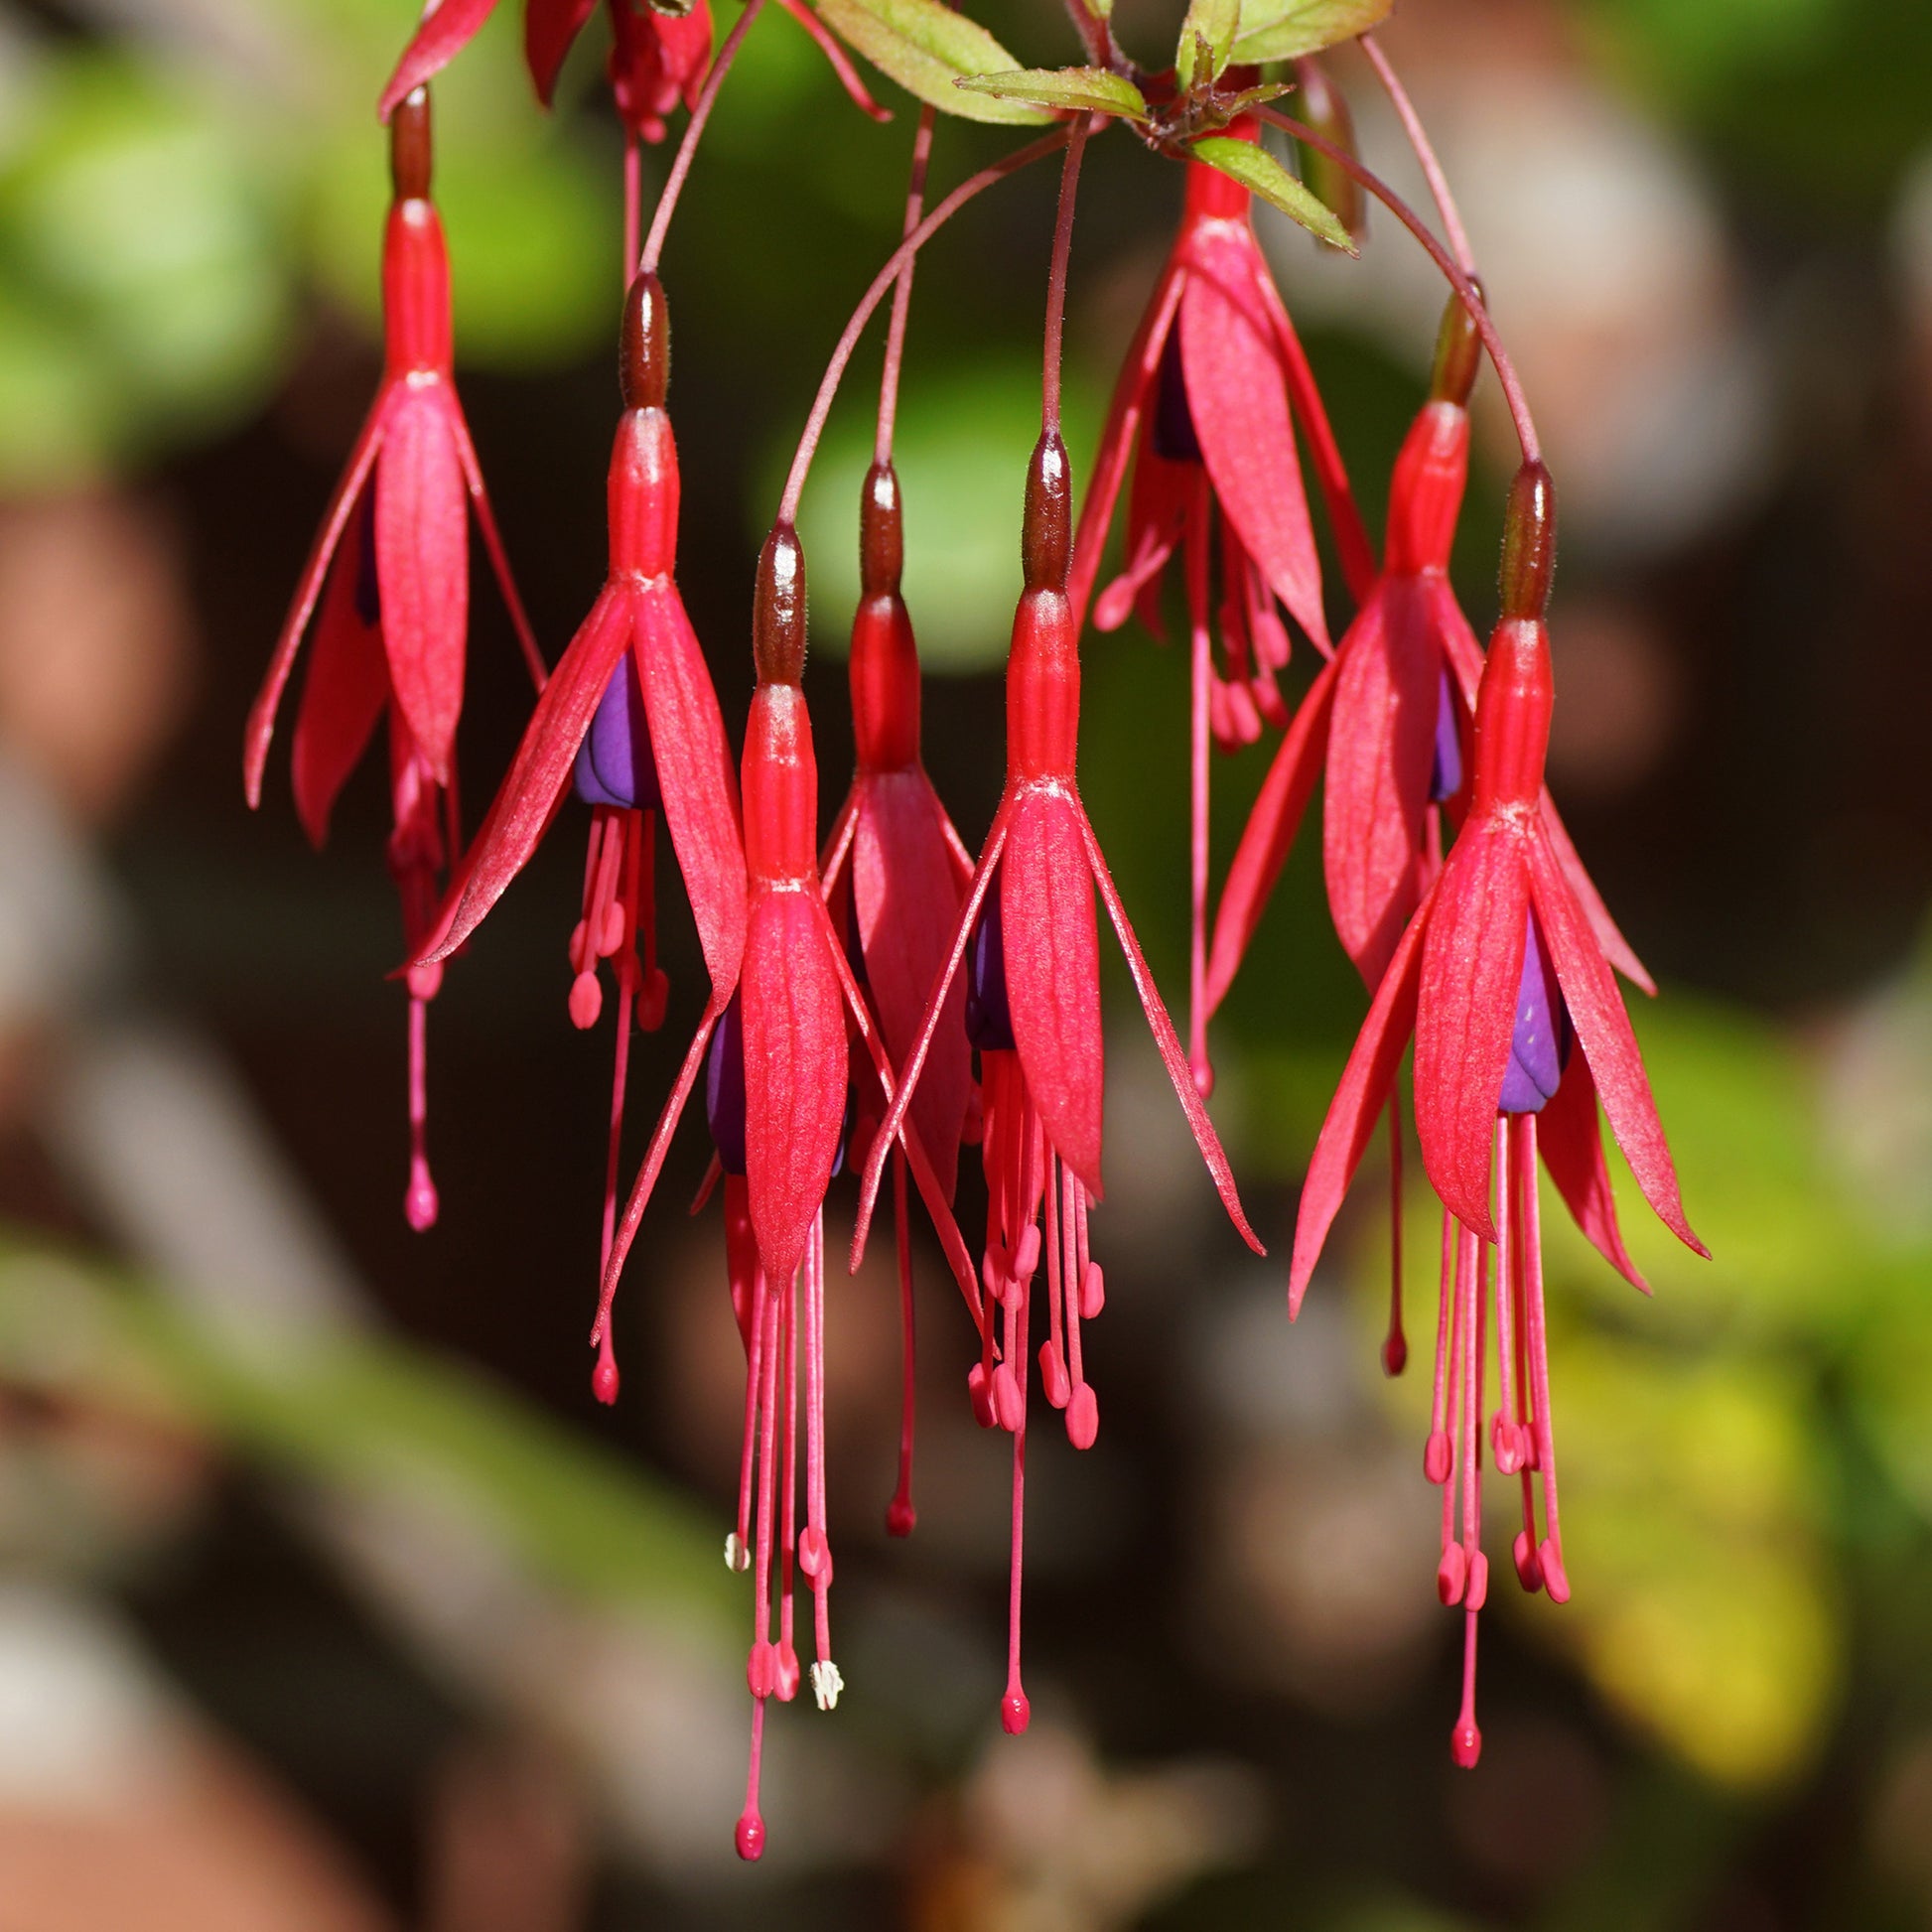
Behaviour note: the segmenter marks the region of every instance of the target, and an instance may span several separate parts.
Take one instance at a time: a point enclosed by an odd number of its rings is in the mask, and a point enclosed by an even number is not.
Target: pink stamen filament
[[[1389,1326],[1381,1355],[1386,1376],[1399,1376],[1406,1366],[1408,1349],[1403,1320],[1403,1163],[1404,1155],[1401,1105],[1399,1088],[1391,1086],[1388,1110],[1389,1132],[1391,1286]]]
[[[1213,1074],[1207,1051],[1205,986],[1209,852],[1209,758],[1212,645],[1208,626],[1209,559],[1207,535],[1209,484],[1204,467],[1198,479],[1184,552],[1190,621],[1190,801],[1189,1050],[1190,1065],[1195,1084],[1204,1098],[1212,1091]]]
[[[408,1110],[410,1157],[405,1208],[409,1225],[417,1232],[427,1231],[437,1220],[440,1203],[429,1166],[426,1147],[427,1119],[427,1001],[412,993],[409,1002],[408,1027]]]
[[[912,1470],[916,1408],[915,1314],[913,1295],[907,1179],[902,1150],[894,1150],[894,1195],[901,1327],[901,1423],[897,1486],[886,1515],[889,1535],[908,1537],[916,1523],[916,1513],[912,1498]]]
[[[780,1566],[781,1599],[777,1683],[779,1701],[789,1703],[796,1694],[800,1675],[795,1640],[795,1581],[797,1506],[797,1410],[798,1354],[796,1281],[786,1285],[782,1299],[779,1324],[782,1344],[785,1411],[780,1444],[782,1500],[780,1506]]]
[[[1541,462],[1541,449],[1525,393],[1506,348],[1472,281],[1405,201],[1351,155],[1302,122],[1265,105],[1256,110],[1260,117],[1331,159],[1386,206],[1425,249],[1463,302],[1482,337],[1510,410],[1525,463]]]
[[[1538,1551],[1544,1586],[1554,1602],[1566,1602],[1571,1591],[1562,1558],[1556,1463],[1551,1416],[1543,1280],[1540,1246],[1540,1211],[1536,1183],[1536,1121],[1533,1115],[1520,1116],[1516,1138],[1516,1180],[1522,1215],[1521,1247],[1525,1280],[1526,1341],[1533,1391],[1537,1468],[1542,1480],[1547,1536]]]

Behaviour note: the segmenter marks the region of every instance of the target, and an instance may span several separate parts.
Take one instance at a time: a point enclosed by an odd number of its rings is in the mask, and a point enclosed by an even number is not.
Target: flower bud
[[[1472,315],[1459,296],[1452,294],[1446,306],[1439,329],[1430,392],[1431,399],[1466,407],[1479,369],[1483,342]],[[1483,293],[1479,281],[1475,285],[1479,299]]]
[[[1307,56],[1295,62],[1302,121],[1352,157],[1357,153],[1352,117],[1345,98],[1316,60]],[[1359,242],[1365,229],[1365,203],[1360,185],[1335,160],[1306,145],[1302,150],[1302,173],[1305,184],[1335,214],[1351,237]]]
[[[782,520],[773,525],[759,556],[755,598],[754,652],[759,682],[794,685],[801,682],[806,650],[806,592],[804,555],[794,528]]]
[[[627,293],[621,331],[620,353],[620,389],[626,409],[662,408],[667,393],[669,369],[669,335],[667,306],[662,285],[654,272],[635,276]]]
[[[1067,582],[1071,543],[1070,490],[1067,451],[1057,430],[1045,430],[1035,446],[1028,476],[1023,528],[1023,564],[1026,589],[1063,591]]]
[[[399,201],[428,199],[432,176],[432,127],[429,90],[426,84],[414,88],[395,109],[389,120],[391,147],[391,170],[394,198]]]
[[[899,590],[903,558],[902,518],[897,480],[894,466],[890,462],[874,463],[867,476],[862,496],[860,557],[862,595],[867,598],[890,596]]]
[[[1546,466],[1538,461],[1524,463],[1513,478],[1508,498],[1500,575],[1501,616],[1505,620],[1539,620],[1547,610],[1555,566],[1556,532],[1556,503],[1554,482]]]

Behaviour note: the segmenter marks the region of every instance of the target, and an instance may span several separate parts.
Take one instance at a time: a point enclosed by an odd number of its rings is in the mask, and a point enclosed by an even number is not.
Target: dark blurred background
[[[1094,1452],[1035,1437],[1027,1605],[1034,1730],[997,1731],[1006,1566],[1005,1442],[974,1430],[962,1396],[972,1357],[937,1256],[923,1249],[919,1533],[888,1546],[897,1383],[895,1291],[881,1260],[832,1287],[829,1349],[837,1652],[849,1688],[837,1715],[773,1710],[766,1860],[730,1853],[747,1731],[748,1598],[716,1554],[733,1505],[742,1372],[715,1215],[682,1215],[709,1151],[695,1127],[678,1142],[619,1307],[625,1398],[592,1401],[586,1349],[610,1074],[608,1034],[567,1023],[582,828],[568,812],[431,1010],[431,1134],[443,1222],[426,1237],[402,1218],[404,1010],[377,770],[352,784],[319,858],[287,803],[284,751],[258,816],[237,781],[241,720],[380,363],[374,285],[386,169],[371,104],[415,10],[401,0],[34,0],[0,6],[0,1932],[908,1925],[926,1932],[1101,1932],[1125,1928],[1905,1928],[1932,1922],[1932,12],[1911,0],[1405,0],[1384,39],[1439,140],[1562,483],[1553,780],[1587,863],[1665,991],[1637,1018],[1691,1208],[1717,1259],[1697,1264],[1639,1217],[1631,1242],[1657,1294],[1641,1305],[1553,1218],[1556,1416],[1564,1454],[1572,1603],[1497,1589],[1483,1623],[1484,1753],[1474,1774],[1451,1769],[1460,1621],[1436,1605],[1432,1492],[1420,1474],[1435,1224],[1420,1193],[1409,1204],[1417,1370],[1377,1373],[1386,1185],[1372,1172],[1296,1328],[1218,1213],[1114,960],[1103,1320],[1089,1333],[1106,1424]],[[912,114],[861,119],[809,43],[773,9],[727,87],[672,235],[673,405],[685,472],[680,579],[732,726],[747,703],[750,571],[813,384],[851,304],[897,235]],[[601,78],[601,15],[545,118],[528,99],[510,5],[436,86],[464,399],[539,638],[554,656],[602,576],[619,289],[618,139]],[[977,202],[921,264],[898,468],[908,502],[907,594],[929,670],[927,759],[969,844],[998,796],[1020,483],[1036,424],[1038,330],[1054,183],[1025,176]],[[1311,840],[1297,855],[1218,1034],[1216,1112],[1263,1234],[1278,1244],[1363,1001],[1327,926]],[[1089,639],[1082,786],[1162,984],[1185,987],[1184,667],[1137,628]],[[1374,216],[1361,262],[1323,257],[1300,230],[1259,217],[1374,528],[1441,306],[1433,273],[1391,221]],[[1082,180],[1068,349],[1076,462],[1090,452],[1111,377],[1168,246],[1179,182],[1121,136],[1097,144]],[[828,819],[850,764],[841,639],[854,596],[877,344],[861,350],[806,497],[814,711]],[[480,576],[462,756],[472,816],[503,768],[529,703],[494,591]],[[1487,384],[1458,586],[1479,631],[1493,614],[1493,566],[1511,444]],[[684,914],[666,915],[672,1016],[638,1042],[628,1167],[700,1005],[701,968]],[[1420,184],[1366,67],[1338,56],[1368,158],[1420,200]],[[983,16],[1023,62],[1074,58],[1057,7],[988,4]],[[1224,859],[1265,763],[1257,750],[1217,771],[1216,854]],[[1158,66],[1179,0],[1118,0],[1124,42]],[[998,130],[943,123],[935,179],[948,182],[1005,145]]]

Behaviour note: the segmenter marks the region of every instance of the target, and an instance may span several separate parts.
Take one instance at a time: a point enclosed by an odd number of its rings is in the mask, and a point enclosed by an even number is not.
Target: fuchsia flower
[[[760,558],[754,648],[759,675],[748,725],[743,766],[746,835],[741,969],[719,977],[659,1122],[609,1255],[592,1338],[606,1360],[617,1284],[701,1066],[707,1069],[707,1114],[726,1180],[728,1259],[735,1306],[749,1360],[738,1526],[726,1547],[729,1563],[755,1572],[756,1611],[747,1679],[756,1701],[748,1797],[736,1839],[742,1857],[759,1857],[764,1835],[758,1802],[765,1702],[794,1695],[799,1675],[790,1647],[798,1363],[805,1379],[806,1526],[795,1538],[795,1556],[813,1590],[816,1653],[811,1682],[821,1710],[834,1707],[843,1682],[830,1654],[828,1594],[832,1577],[823,1483],[824,1197],[844,1156],[848,1127],[848,1017],[889,1099],[894,1087],[889,1062],[826,906],[816,852],[817,773],[809,716],[800,682],[805,654],[804,559],[793,530],[775,526]],[[894,1119],[877,1157],[901,1146],[977,1324],[982,1322],[975,1276],[918,1133]],[[780,1599],[780,1637],[770,1635],[773,1595]],[[756,1528],[752,1522],[754,1465],[758,1475]]]
[[[710,66],[714,30],[708,0],[696,0],[682,11],[652,6],[648,0],[608,0],[614,38],[607,70],[620,113],[632,137],[655,144],[665,138],[665,118],[680,103],[692,107]],[[379,113],[386,119],[401,99],[457,57],[493,12],[497,0],[437,0],[404,52],[379,101]],[[550,106],[564,58],[595,9],[596,0],[525,0],[525,56],[535,91],[543,105]],[[778,0],[822,49],[855,103],[877,120],[891,116],[874,101],[842,50],[802,0]]]
[[[405,940],[412,954],[429,931],[458,823],[454,757],[465,682],[469,586],[468,509],[474,512],[533,678],[541,688],[545,673],[509,573],[454,381],[448,259],[441,223],[431,200],[431,121],[427,88],[404,101],[390,127],[394,194],[382,247],[385,371],[314,544],[245,730],[243,768],[247,802],[257,808],[279,705],[313,616],[317,632],[294,735],[293,777],[298,814],[314,845],[324,844],[335,800],[383,715],[388,718],[393,824],[387,859],[402,901]],[[434,1223],[439,1205],[426,1155],[426,1004],[440,988],[441,966],[424,963],[409,973],[411,1170],[405,1200],[409,1220],[420,1232]]]
[[[1203,999],[1209,741],[1230,752],[1257,739],[1264,721],[1286,728],[1290,716],[1275,679],[1291,653],[1277,599],[1324,655],[1329,651],[1319,562],[1296,446],[1297,419],[1310,443],[1350,584],[1360,597],[1375,569],[1317,388],[1252,229],[1249,193],[1222,172],[1190,162],[1180,229],[1117,382],[1076,540],[1069,593],[1078,623],[1087,610],[1120,490],[1133,465],[1124,571],[1093,607],[1097,627],[1112,631],[1134,611],[1162,636],[1161,585],[1169,560],[1181,548],[1191,638],[1191,805],[1193,860],[1190,1058],[1203,1092],[1212,1084],[1204,1039],[1209,1004]],[[1220,665],[1214,663],[1209,602],[1216,556],[1220,569]],[[1244,116],[1227,132],[1258,141],[1259,123]]]
[[[1294,1314],[1413,1033],[1416,1124],[1426,1170],[1445,1210],[1443,1284],[1427,1475],[1445,1488],[1440,1595],[1466,1610],[1464,1694],[1452,1744],[1458,1763],[1473,1765],[1481,1744],[1474,1718],[1475,1617],[1486,1595],[1487,1565],[1480,1548],[1480,1418],[1489,1246],[1493,1245],[1500,1401],[1490,1429],[1497,1468],[1522,1475],[1524,1522],[1513,1551],[1521,1585],[1567,1601],[1570,1587],[1562,1556],[1545,1331],[1536,1177],[1537,1151],[1585,1234],[1636,1287],[1645,1287],[1623,1247],[1597,1125],[1598,1102],[1653,1211],[1697,1254],[1706,1252],[1686,1220],[1673,1164],[1606,950],[1572,877],[1572,857],[1553,834],[1542,785],[1553,694],[1545,612],[1554,553],[1554,502],[1547,470],[1528,463],[1513,483],[1502,580],[1502,613],[1482,673],[1475,711],[1473,777],[1463,829],[1395,948],[1322,1128],[1304,1188],[1291,1267],[1290,1310]],[[1536,1537],[1534,1478],[1541,1476],[1547,1532]],[[1461,1467],[1459,1541],[1450,1478]]]
[[[920,759],[920,676],[916,646],[900,588],[902,529],[897,478],[890,462],[873,465],[862,500],[862,594],[853,624],[850,677],[857,759],[852,786],[836,820],[821,872],[836,925],[847,933],[855,967],[878,1017],[881,1038],[892,1064],[901,1065],[917,1039],[927,994],[942,971],[973,867]],[[908,1116],[948,1199],[953,1193],[959,1149],[975,1094],[962,984],[946,994],[946,1013]],[[903,1155],[895,1154],[895,1189],[903,1344],[903,1408],[898,1482],[886,1518],[892,1535],[909,1535],[915,1519],[910,1492],[913,1404],[913,1318]],[[853,1139],[855,1161],[869,1148],[876,1123],[861,1105]]]
[[[1020,1675],[1019,1619],[1032,1283],[1043,1253],[1047,1266],[1047,1335],[1038,1352],[1042,1386],[1077,1449],[1092,1447],[1098,1428],[1097,1400],[1083,1369],[1080,1325],[1103,1306],[1103,1279],[1088,1253],[1087,1210],[1100,1199],[1104,1073],[1093,889],[1098,884],[1167,1070],[1226,1210],[1252,1249],[1263,1252],[1242,1210],[1227,1162],[1079,798],[1075,777],[1080,674],[1076,624],[1067,593],[1069,495],[1064,445],[1049,429],[1036,446],[1029,476],[1023,545],[1026,586],[1016,615],[1008,670],[1007,783],[900,1084],[868,1162],[852,1257],[861,1255],[892,1138],[902,1126],[942,1030],[950,1030],[953,984],[970,949],[965,1019],[968,1035],[980,1048],[985,1106],[983,1153],[990,1197],[982,1277],[1005,1316],[999,1349],[988,1319],[970,1385],[978,1419],[1007,1428],[1015,1438],[1013,1543],[1009,1675],[1001,1716],[1010,1732],[1025,1729],[1031,1712]]]
[[[662,810],[716,997],[727,997],[737,978],[746,935],[745,861],[730,751],[710,674],[673,579],[680,493],[675,440],[664,405],[669,369],[668,316],[662,288],[654,276],[639,276],[625,301],[620,360],[623,403],[609,478],[610,565],[607,583],[542,692],[507,774],[455,880],[435,929],[411,965],[416,971],[446,957],[474,931],[532,854],[569,788],[593,808],[582,916],[571,937],[570,1017],[581,1030],[595,1025],[603,1005],[597,962],[611,960],[620,993],[611,1153],[604,1206],[604,1255],[609,1256],[616,1210],[617,1157],[632,1012],[647,1030],[662,1024],[668,987],[656,964],[652,854],[655,814]],[[602,1400],[615,1400],[619,1378],[607,1328],[595,1386]]]

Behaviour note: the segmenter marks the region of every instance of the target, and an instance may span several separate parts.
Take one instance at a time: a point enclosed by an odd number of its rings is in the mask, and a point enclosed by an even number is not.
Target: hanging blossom
[[[1473,1766],[1481,1746],[1474,1711],[1476,1617],[1486,1597],[1487,1563],[1479,1544],[1485,1328],[1493,1304],[1500,1388],[1489,1439],[1498,1470],[1521,1475],[1523,1522],[1512,1551],[1521,1586],[1566,1602],[1545,1320],[1536,1166],[1538,1155],[1586,1236],[1639,1289],[1646,1287],[1623,1247],[1597,1122],[1599,1104],[1645,1197],[1662,1222],[1698,1255],[1706,1253],[1684,1214],[1677,1176],[1611,965],[1542,800],[1553,690],[1545,613],[1554,558],[1554,493],[1544,466],[1528,462],[1512,483],[1502,577],[1502,615],[1483,665],[1475,712],[1468,816],[1393,952],[1316,1143],[1302,1196],[1290,1277],[1290,1314],[1297,1311],[1330,1226],[1413,1035],[1415,1117],[1426,1172],[1445,1211],[1435,1385],[1425,1473],[1444,1489],[1439,1596],[1465,1609],[1464,1693],[1451,1743],[1457,1763]],[[1545,1529],[1536,1533],[1539,1482]]]
[[[1066,454],[1057,430],[1048,428],[1035,448],[1028,479],[1023,539],[1024,583],[1009,655],[1007,783],[900,1085],[868,1162],[853,1254],[857,1266],[893,1137],[900,1130],[951,1013],[953,984],[967,960],[966,1030],[980,1053],[984,1116],[982,1149],[989,1198],[982,1276],[1002,1320],[987,1319],[968,1385],[976,1417],[1014,1435],[1009,1672],[1001,1709],[1006,1729],[1024,1731],[1031,1716],[1020,1667],[1020,1614],[1033,1287],[1041,1259],[1046,1263],[1047,1333],[1037,1352],[1041,1386],[1076,1449],[1089,1449],[1097,1438],[1099,1405],[1085,1371],[1081,1324],[1102,1311],[1105,1279],[1088,1251],[1088,1215],[1100,1198],[1104,1073],[1094,888],[1106,905],[1165,1065],[1227,1213],[1253,1250],[1263,1252],[1242,1210],[1229,1167],[1084,810],[1075,781],[1080,672],[1076,627],[1067,592],[1070,513]]]
[[[645,0],[607,0],[614,36],[606,69],[620,115],[632,138],[655,144],[666,136],[666,116],[680,104],[693,107],[711,63],[714,29],[708,0],[695,0],[683,7],[658,7]],[[493,12],[497,0],[437,0],[405,50],[381,97],[378,110],[385,120],[400,100],[460,54]],[[526,62],[538,100],[550,107],[563,61],[596,7],[596,0],[526,0],[524,41]],[[803,0],[778,0],[821,49],[856,104],[877,120],[891,116],[874,101],[843,52]]]
[[[716,692],[674,579],[680,492],[676,446],[665,404],[669,372],[669,314],[660,282],[640,274],[626,297],[619,357],[623,412],[616,435],[608,485],[610,560],[606,584],[543,690],[505,778],[412,971],[446,958],[477,928],[533,853],[569,790],[592,809],[581,913],[569,939],[569,1016],[580,1030],[597,1024],[605,997],[597,968],[608,961],[620,995],[602,1254],[610,1255],[615,1220],[619,1147],[632,1023],[653,1030],[664,1020],[668,983],[657,964],[653,853],[657,815],[665,820],[716,999],[736,982],[746,934],[745,861],[736,781]],[[620,1377],[607,1323],[593,1386],[601,1400],[615,1401]]]
[[[1211,1005],[1204,996],[1210,741],[1226,753],[1256,741],[1265,721],[1279,729],[1291,722],[1276,676],[1290,658],[1290,640],[1277,602],[1325,656],[1330,650],[1319,560],[1296,445],[1296,422],[1308,438],[1351,588],[1360,598],[1374,577],[1373,561],[1317,387],[1252,229],[1250,193],[1225,173],[1189,162],[1180,228],[1118,378],[1075,542],[1069,593],[1077,622],[1087,611],[1121,489],[1132,472],[1123,570],[1093,605],[1096,626],[1112,631],[1135,610],[1154,633],[1163,636],[1162,584],[1169,562],[1179,549],[1189,621],[1191,897],[1190,1061],[1203,1093],[1212,1085],[1204,1032]],[[1246,142],[1259,141],[1259,121],[1243,115],[1226,132]],[[1217,563],[1221,599],[1214,613],[1211,589]]]
[[[854,620],[849,663],[856,756],[854,779],[834,825],[823,869],[825,892],[893,1065],[902,1064],[917,1038],[928,993],[942,972],[974,866],[924,767],[920,754],[920,670],[913,630],[900,589],[903,544],[899,485],[891,462],[875,463],[865,482],[861,514],[861,598]],[[965,1020],[965,987],[956,981],[945,996],[943,1018],[908,1117],[949,1202],[954,1190],[959,1149],[977,1100]],[[911,1484],[914,1391],[914,1328],[904,1154],[894,1150],[894,1197],[902,1334],[902,1409],[898,1479],[886,1517],[890,1534],[907,1536],[915,1523]],[[862,1101],[855,1114],[854,1159],[869,1152],[879,1119]]]
[[[473,443],[454,385],[449,268],[443,229],[431,200],[432,134],[428,89],[415,89],[391,121],[392,202],[384,234],[382,276],[385,358],[381,382],[315,541],[244,733],[243,772],[248,803],[257,808],[280,702],[313,617],[316,628],[291,751],[299,820],[318,849],[325,843],[335,801],[381,720],[387,719],[392,819],[387,861],[400,897],[406,945],[413,954],[431,929],[449,856],[460,840],[454,752],[465,684],[469,586],[468,515],[473,509],[532,677],[541,688],[545,672],[507,567]],[[442,985],[441,963],[421,963],[410,970],[408,1105],[411,1147],[405,1208],[411,1227],[425,1231],[438,1217],[438,1197],[427,1159],[426,1009]]]
[[[794,1560],[813,1591],[815,1656],[810,1678],[819,1708],[833,1709],[844,1684],[830,1651],[829,1594],[833,1572],[824,1497],[824,1195],[844,1160],[848,1135],[848,1023],[871,1060],[884,1097],[893,1097],[892,1068],[826,906],[816,848],[817,774],[810,720],[801,683],[805,651],[805,559],[793,529],[776,525],[761,555],[754,619],[758,675],[743,754],[746,883],[741,889],[741,970],[718,978],[636,1179],[608,1259],[592,1341],[607,1357],[615,1293],[676,1128],[703,1068],[707,1115],[725,1181],[728,1271],[748,1368],[738,1524],[725,1545],[728,1565],[754,1571],[755,1624],[747,1678],[755,1703],[747,1801],[736,1832],[741,1857],[759,1858],[765,1838],[759,1800],[765,1703],[790,1700],[800,1679],[791,1636]],[[977,1325],[983,1323],[974,1272],[917,1130],[894,1118],[877,1144],[879,1158],[901,1147]],[[805,1526],[795,1530],[799,1366],[804,1379]]]

